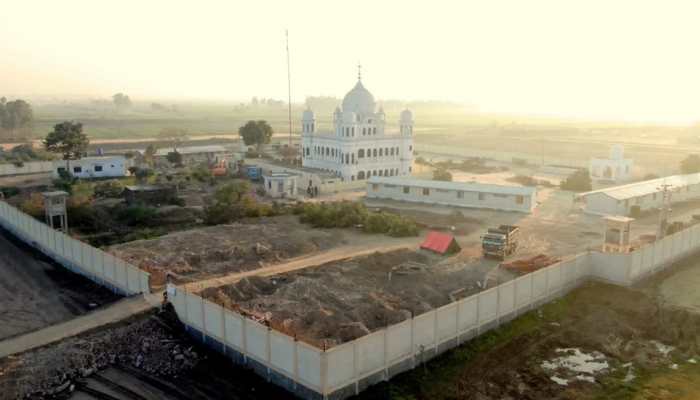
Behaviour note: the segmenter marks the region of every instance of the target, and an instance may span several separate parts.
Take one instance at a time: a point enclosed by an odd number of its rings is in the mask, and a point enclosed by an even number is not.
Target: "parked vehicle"
[[[508,256],[516,252],[518,244],[519,231],[520,231],[519,227],[512,225],[502,225],[497,228],[489,228],[486,234],[482,235],[482,249],[484,257],[493,256],[503,261]]]

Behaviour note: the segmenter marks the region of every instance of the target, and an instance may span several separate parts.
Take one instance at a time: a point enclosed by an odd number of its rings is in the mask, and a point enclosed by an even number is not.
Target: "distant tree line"
[[[34,118],[32,107],[29,103],[21,99],[9,101],[3,96],[0,100],[0,136],[14,139],[28,134],[31,129]]]

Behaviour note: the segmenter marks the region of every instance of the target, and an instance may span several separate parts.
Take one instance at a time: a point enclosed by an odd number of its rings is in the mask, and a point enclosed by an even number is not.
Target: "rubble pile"
[[[154,315],[133,323],[68,339],[44,349],[29,352],[0,362],[0,374],[3,374],[3,383],[13,387],[3,389],[17,394],[10,398],[51,398],[65,392],[70,392],[82,379],[112,366],[120,366],[138,369],[150,375],[174,378],[195,366],[201,358],[186,342],[172,335]]]

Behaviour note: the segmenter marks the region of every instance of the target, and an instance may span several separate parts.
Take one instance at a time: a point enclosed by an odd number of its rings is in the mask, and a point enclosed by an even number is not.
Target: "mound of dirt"
[[[262,218],[253,223],[238,223],[195,229],[172,233],[155,239],[137,241],[111,246],[108,252],[151,273],[151,284],[158,287],[165,283],[166,274],[171,274],[177,284],[196,280],[259,268],[266,264],[274,263],[332,247],[342,241],[342,234],[336,231],[314,230],[309,229],[300,224],[295,217],[284,217]]]

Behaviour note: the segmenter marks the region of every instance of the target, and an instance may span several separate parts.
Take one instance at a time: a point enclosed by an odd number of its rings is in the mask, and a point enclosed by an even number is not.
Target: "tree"
[[[178,146],[188,139],[188,133],[186,129],[179,128],[173,127],[166,127],[160,131],[158,136],[164,140],[168,141],[172,146],[174,151],[177,151]]]
[[[293,164],[298,160],[299,156],[299,150],[297,147],[285,145],[285,146],[280,149],[279,152],[282,157],[283,160],[288,163]]]
[[[83,132],[83,127],[82,123],[71,121],[66,121],[55,125],[53,131],[49,133],[43,142],[46,150],[50,152],[61,154],[66,162],[66,170],[70,174],[70,160],[79,159],[86,150],[89,144],[89,138]]]
[[[433,180],[442,181],[452,181],[452,174],[447,170],[443,168],[438,168],[433,171]]]
[[[206,224],[212,225],[230,223],[243,216],[246,208],[242,201],[244,197],[250,190],[250,184],[246,181],[241,180],[223,186],[216,191],[213,197],[204,208],[204,220]]]
[[[269,143],[273,134],[273,129],[265,120],[249,121],[243,126],[239,128],[239,134],[242,138],[246,146],[250,146],[255,145],[260,153],[261,145]]]
[[[117,93],[112,96],[113,102],[117,109],[120,110],[125,109],[131,107],[132,103],[128,95],[126,95],[122,93]]]
[[[691,154],[681,161],[680,165],[681,173],[686,174],[696,173],[700,172],[700,155],[696,154]]]
[[[30,128],[34,118],[32,109],[30,104],[24,100],[18,99],[14,101],[8,101],[4,97],[0,99],[0,127],[12,133],[18,130],[22,130]]]
[[[157,154],[157,147],[153,144],[149,144],[151,145],[148,145],[144,152],[144,160],[148,165],[152,167],[154,163],[156,152]]]
[[[563,181],[561,182],[560,187],[563,190],[568,190],[577,192],[588,191],[592,189],[592,183],[588,169],[580,169],[573,173]]]
[[[175,165],[176,166],[182,166],[183,159],[182,154],[176,151],[172,151],[174,152],[169,152],[166,156],[167,161]]]

